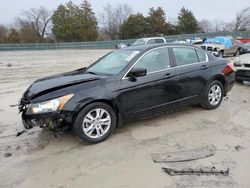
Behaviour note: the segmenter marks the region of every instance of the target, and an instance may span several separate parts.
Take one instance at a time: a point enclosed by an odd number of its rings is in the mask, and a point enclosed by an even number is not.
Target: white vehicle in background
[[[134,43],[126,45],[127,44],[121,43],[117,45],[116,46],[117,49],[124,48],[130,46],[136,46],[141,45],[152,44],[167,43],[165,38],[163,37],[152,37],[148,38],[143,38],[137,39]]]
[[[141,38],[136,40],[132,45],[133,46],[141,45],[150,44],[162,43],[166,43],[166,39],[163,37],[152,37],[150,38]]]
[[[202,44],[203,42],[204,41],[200,38],[193,38],[191,39],[186,39],[186,43],[188,44],[195,45]]]
[[[236,80],[241,81],[250,81],[250,53],[246,54],[244,54],[239,57],[238,58],[238,59],[234,64],[237,69],[236,72],[235,76]]]

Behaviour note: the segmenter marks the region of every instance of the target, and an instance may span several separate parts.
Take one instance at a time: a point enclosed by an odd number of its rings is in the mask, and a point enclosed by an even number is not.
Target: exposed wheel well
[[[224,90],[224,96],[226,94],[225,91],[225,84],[226,82],[224,78],[220,77],[216,77],[212,80],[216,80],[222,83]]]

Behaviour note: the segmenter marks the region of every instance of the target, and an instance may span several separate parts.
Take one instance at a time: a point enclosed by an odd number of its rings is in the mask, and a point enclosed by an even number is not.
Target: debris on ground
[[[26,132],[26,130],[21,130],[23,131],[17,132],[16,137],[18,137],[22,135],[22,134]]]
[[[16,107],[20,104],[14,104],[12,105],[8,105],[11,107]]]
[[[236,151],[238,151],[242,149],[243,149],[243,147],[239,145],[237,145],[234,147]]]
[[[247,101],[246,100],[243,101],[246,105]]]
[[[13,64],[9,63],[8,62],[7,67],[11,67],[12,65]]]
[[[10,153],[5,153],[4,157],[5,156],[7,158],[13,155]]]
[[[183,151],[171,152],[165,153],[153,154],[152,158],[155,163],[167,163],[182,162],[191,161],[209,157],[214,156],[216,150],[214,146],[206,146],[204,147],[199,148]]]
[[[52,135],[56,138],[60,138],[59,134],[55,133]]]
[[[167,168],[163,167],[162,169],[171,176],[186,175],[221,175],[228,176],[229,172],[229,168],[226,169],[228,170],[217,170],[215,169],[217,168],[213,167],[209,169],[208,168],[202,169],[204,168],[196,169],[190,169],[192,168],[182,170],[178,170],[170,168]]]
[[[17,145],[15,149],[17,150],[20,150],[21,147],[18,145],[18,147]]]

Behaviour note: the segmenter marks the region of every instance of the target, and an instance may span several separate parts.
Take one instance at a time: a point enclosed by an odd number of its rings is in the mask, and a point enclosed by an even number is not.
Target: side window
[[[170,68],[170,63],[168,49],[166,48],[161,48],[152,51],[143,56],[137,63],[134,67],[135,68],[146,68],[148,73],[156,71],[163,70],[169,68]]]
[[[155,39],[152,39],[148,40],[147,44],[154,44],[155,43]]]
[[[164,43],[164,40],[162,39],[155,39],[155,43]]]
[[[207,61],[207,57],[206,53],[200,50],[196,50],[198,56],[199,62],[203,62]]]
[[[198,59],[195,49],[186,47],[176,47],[172,48],[173,50],[174,55],[176,62],[177,66],[188,65],[188,64],[197,63],[198,61]]]

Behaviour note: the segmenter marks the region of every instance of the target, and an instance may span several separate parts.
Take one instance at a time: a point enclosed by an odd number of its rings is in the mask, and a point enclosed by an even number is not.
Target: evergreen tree
[[[125,21],[121,28],[122,28],[122,32],[124,33],[124,38],[128,39],[129,38],[135,38],[144,37],[145,33],[145,28],[146,22],[145,17],[141,14],[139,13],[135,15],[130,15],[127,20],[128,21]]]
[[[54,13],[52,17],[52,21],[53,25],[52,31],[55,36],[56,39],[60,41],[65,41],[69,42],[74,41],[85,41],[96,40],[98,36],[97,29],[97,23],[95,15],[93,11],[92,12],[91,4],[86,0],[84,0],[82,4],[79,6],[75,5],[72,1],[69,2],[65,5],[60,5]]]
[[[199,26],[197,21],[192,12],[184,7],[180,10],[178,17],[177,28],[178,33],[183,34],[188,34],[197,33],[195,32],[199,31]]]
[[[84,0],[82,4],[81,3],[79,11],[80,23],[80,29],[83,29],[83,31],[79,31],[81,38],[87,41],[88,40],[96,40],[98,37],[98,33],[97,20],[93,11],[91,7],[91,4],[86,0]]]
[[[166,22],[166,15],[164,11],[161,7],[159,7],[155,10],[154,8],[150,8],[149,15],[146,19],[147,19],[147,22],[146,27],[147,25],[147,30],[148,34],[155,36],[160,35],[166,35],[170,33],[171,33],[171,26],[170,24]]]

